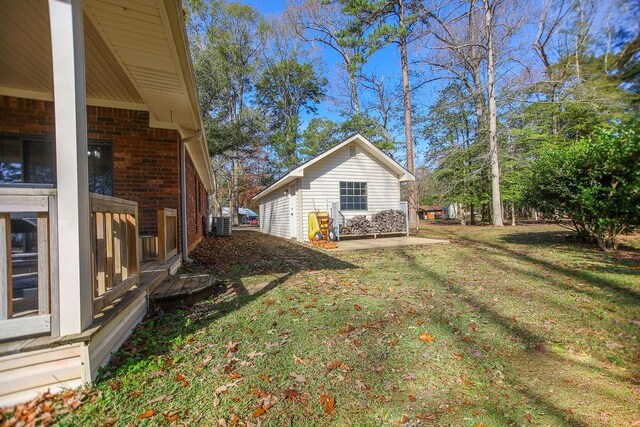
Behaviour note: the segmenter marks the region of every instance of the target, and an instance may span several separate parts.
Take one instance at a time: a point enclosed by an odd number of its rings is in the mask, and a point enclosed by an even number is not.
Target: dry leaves
[[[322,394],[320,398],[320,402],[324,409],[324,411],[327,415],[331,415],[335,407],[335,405],[336,401],[334,396],[331,396],[325,393],[326,394]]]
[[[178,373],[177,375],[176,373],[175,379],[176,381],[181,382],[182,386],[185,387],[189,387],[189,383],[186,379],[184,375],[182,373]]]
[[[426,343],[432,342],[434,340],[433,336],[427,333],[424,333],[419,336],[419,338],[420,340]]]
[[[173,399],[173,396],[171,395],[163,395],[149,401],[148,404],[151,405],[155,403],[162,402],[162,401],[167,402]]]
[[[294,372],[293,371],[290,375],[291,379],[292,379],[296,382],[301,383],[303,384],[307,382],[307,381],[306,377],[303,376]]]
[[[278,399],[274,396],[267,396],[260,398],[259,403],[259,407],[254,410],[253,414],[252,414],[254,418],[258,418],[267,412],[270,408],[274,406]]]
[[[150,409],[137,416],[138,419],[144,419],[153,417],[155,415],[155,411],[152,409]]]
[[[225,357],[229,355],[238,351],[238,346],[239,348],[240,341],[231,341],[233,342],[229,342],[225,347],[226,349],[225,353]]]
[[[283,396],[284,400],[288,400],[297,402],[302,403],[307,401],[307,399],[302,393],[292,389],[288,389],[283,392]]]

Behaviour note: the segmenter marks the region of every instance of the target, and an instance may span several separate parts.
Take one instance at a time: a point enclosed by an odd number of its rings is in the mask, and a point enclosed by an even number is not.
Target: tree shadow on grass
[[[480,240],[469,237],[465,237],[457,236],[461,239],[477,248],[479,250],[493,250],[496,255],[503,255],[545,270],[550,273],[558,274],[566,276],[578,281],[585,282],[609,292],[620,302],[629,305],[636,305],[640,303],[640,291],[623,286],[616,282],[593,273],[597,270],[592,271],[581,268],[572,268],[538,257],[533,256],[510,248],[504,244],[493,243],[485,240]],[[528,233],[514,233],[505,236],[501,236],[500,240],[506,243],[529,242],[527,238],[519,235],[524,235]],[[548,233],[530,233],[538,236],[538,245],[544,245],[544,238]],[[630,269],[625,269],[624,274],[632,276],[640,276],[640,270],[634,270]],[[548,232],[551,234],[557,234],[557,232]],[[547,246],[549,242],[547,239]]]
[[[333,257],[317,249],[253,231],[234,231],[232,238],[205,238],[190,255],[194,262],[185,268],[189,271],[206,272],[222,280],[227,284],[226,291],[212,296],[192,309],[161,310],[151,311],[143,322],[137,326],[131,336],[114,356],[108,369],[110,372],[126,364],[133,364],[153,356],[161,356],[171,351],[177,341],[204,328],[261,297],[286,282],[298,273],[323,270],[335,271],[359,268],[352,264]],[[267,282],[249,289],[245,284],[246,280],[257,276],[268,277]]]
[[[431,282],[439,284],[452,297],[457,299],[465,305],[473,308],[473,312],[480,320],[480,324],[489,324],[498,329],[503,337],[497,336],[498,340],[510,338],[521,344],[520,359],[526,361],[537,360],[536,366],[543,374],[547,389],[560,388],[565,395],[574,395],[573,389],[566,386],[564,377],[557,378],[555,370],[548,368],[554,366],[564,366],[578,378],[587,371],[597,372],[591,375],[590,391],[598,396],[590,396],[594,402],[614,402],[615,398],[609,395],[603,385],[599,390],[600,382],[596,377],[600,376],[614,383],[622,390],[636,383],[633,379],[621,376],[597,366],[560,357],[548,348],[548,337],[532,330],[521,323],[517,323],[510,317],[501,313],[498,309],[478,299],[471,291],[460,285],[454,280],[417,263],[415,257],[408,249],[398,250],[409,262],[413,270],[418,272]],[[505,380],[511,386],[512,390],[520,394],[525,402],[531,402],[544,412],[563,424],[573,426],[583,426],[591,424],[567,408],[563,409],[553,395],[546,395],[539,389],[532,385],[532,380],[537,379],[537,373],[521,369],[517,362],[512,361],[511,356],[498,364],[507,363],[510,367]],[[441,326],[448,329],[451,336],[460,338],[455,340],[455,346],[465,354],[473,355],[478,344],[471,340],[464,340],[460,333],[467,325],[463,317],[451,317],[443,314],[429,316]],[[475,359],[471,358],[462,360],[467,364],[468,369],[486,377],[487,371],[477,370],[477,364],[489,370],[496,366],[491,358]]]

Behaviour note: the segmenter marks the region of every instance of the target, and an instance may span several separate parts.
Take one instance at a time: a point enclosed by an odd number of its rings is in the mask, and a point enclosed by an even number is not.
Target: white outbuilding
[[[357,215],[364,215],[368,217],[380,211],[391,209],[406,211],[406,203],[401,201],[400,183],[410,181],[415,181],[415,177],[406,169],[362,136],[357,134],[289,172],[273,184],[253,198],[259,201],[259,216],[260,230],[265,233],[285,238],[291,238],[301,241],[308,241],[308,213],[316,211],[325,211],[330,213],[338,225]]]

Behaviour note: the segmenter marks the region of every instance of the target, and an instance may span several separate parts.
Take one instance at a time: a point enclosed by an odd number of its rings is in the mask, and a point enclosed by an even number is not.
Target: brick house
[[[211,170],[184,27],[183,13],[179,0],[28,0],[3,3],[0,18],[0,263],[0,406],[20,402],[43,390],[70,387],[92,380],[146,313],[148,294],[169,274],[174,272],[203,237],[203,219],[208,213],[208,193],[212,188]]]

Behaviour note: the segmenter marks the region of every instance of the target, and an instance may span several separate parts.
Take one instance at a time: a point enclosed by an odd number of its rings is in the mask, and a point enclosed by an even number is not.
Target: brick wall
[[[90,140],[110,142],[112,146],[113,164],[113,182],[114,196],[138,202],[140,234],[157,234],[157,209],[164,207],[177,209],[180,216],[180,164],[179,135],[177,131],[149,127],[149,112],[89,106],[87,110],[88,136]],[[55,127],[54,116],[54,107],[52,102],[0,96],[0,132],[30,135],[53,135]],[[205,214],[206,204],[206,193],[190,158],[187,158],[187,203],[188,243],[192,244],[202,236],[201,216]]]
[[[192,161],[187,156],[186,174],[187,192],[187,221],[188,243],[190,249],[203,237],[203,230],[202,217],[206,215],[207,209],[207,195],[204,186],[198,176]]]

